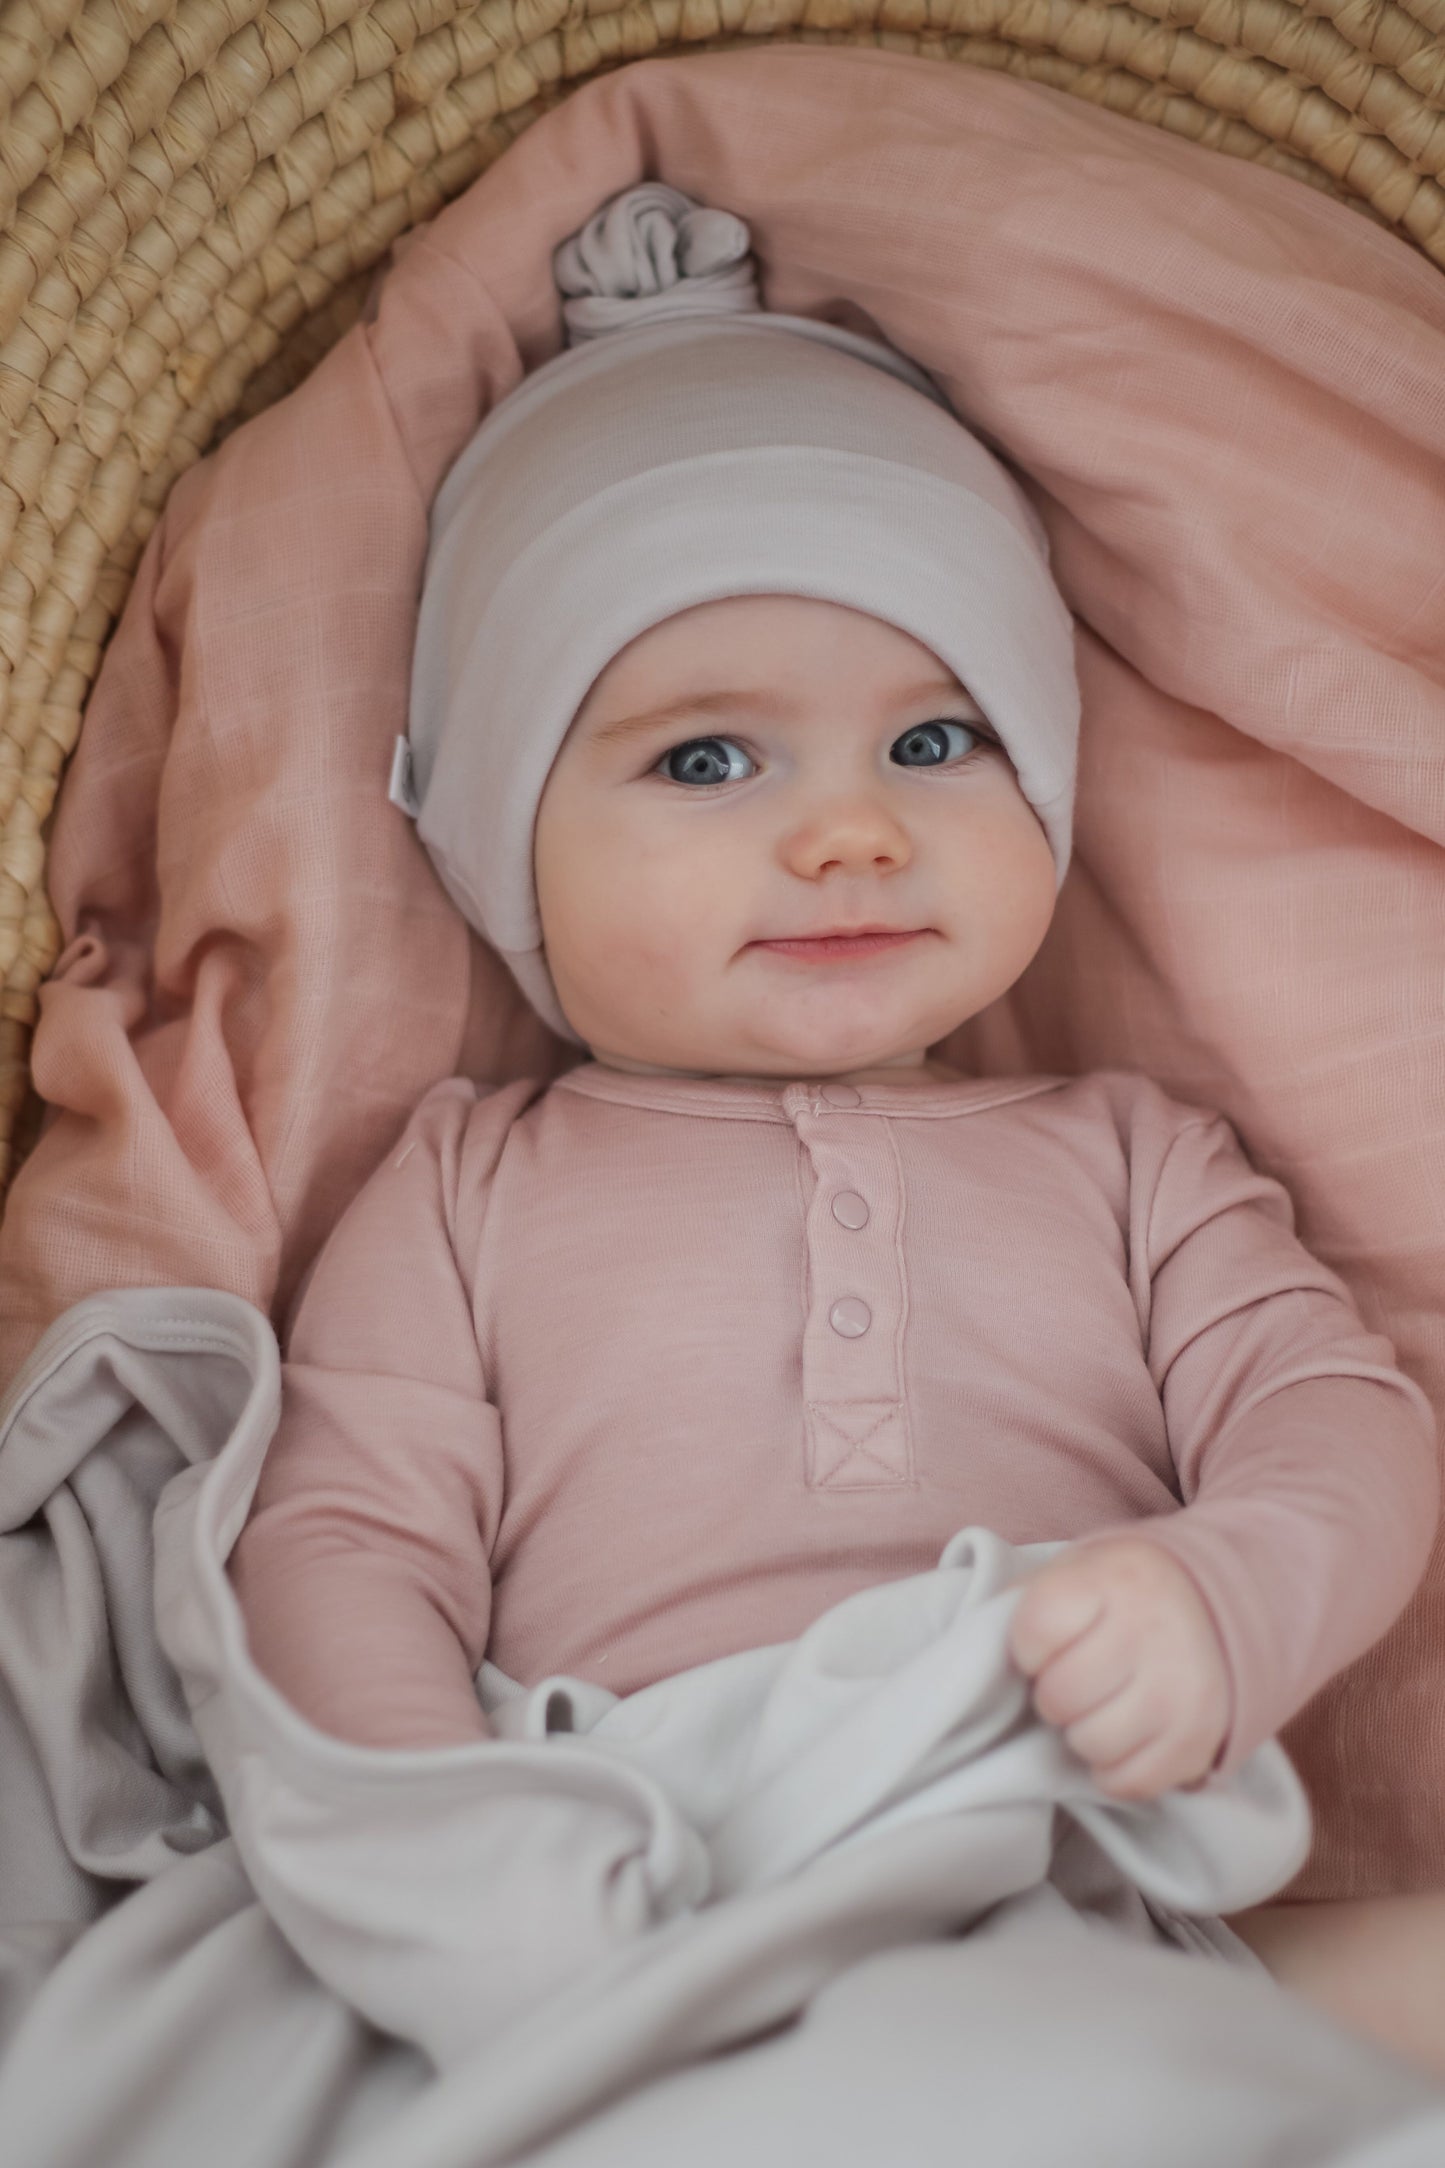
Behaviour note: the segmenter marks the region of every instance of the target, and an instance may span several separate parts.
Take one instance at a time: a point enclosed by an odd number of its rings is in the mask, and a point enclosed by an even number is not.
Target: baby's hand
[[[1114,1798],[1143,1800],[1202,1778],[1212,1766],[1231,1719],[1231,1688],[1225,1657],[1207,1608],[1187,1571],[1162,1549],[1140,1538],[1124,1536],[1058,1555],[1025,1588],[1014,1613],[1009,1644],[1015,1660],[1034,1682],[1033,1703],[1041,1719],[1061,1729],[1068,1745],[1087,1762],[1100,1789]]]

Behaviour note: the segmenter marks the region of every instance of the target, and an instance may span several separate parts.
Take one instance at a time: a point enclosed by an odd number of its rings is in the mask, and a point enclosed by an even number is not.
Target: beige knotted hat
[[[390,795],[410,813],[452,899],[503,958],[539,1015],[575,1045],[546,965],[532,869],[534,821],[547,776],[573,718],[600,671],[637,635],[692,605],[741,594],[793,594],[848,605],[911,633],[965,683],[998,733],[1052,846],[1060,884],[1069,863],[1079,709],[1071,614],[1050,575],[1046,532],[1011,473],[958,419],[930,379],[893,348],[835,325],[762,310],[746,224],[652,181],[614,198],[553,257],[570,345],[492,410],[449,472],[434,502],[413,663],[408,737],[398,741]]]

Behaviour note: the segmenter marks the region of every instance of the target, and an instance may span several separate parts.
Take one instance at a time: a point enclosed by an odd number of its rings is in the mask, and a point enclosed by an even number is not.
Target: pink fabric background
[[[962,414],[1015,464],[1050,530],[1056,575],[1076,615],[1084,713],[1073,864],[1045,945],[1016,989],[946,1042],[945,1053],[982,1074],[1127,1066],[1231,1117],[1256,1163],[1289,1185],[1302,1239],[1336,1270],[1438,1410],[1445,1395],[1445,280],[1400,240],[1304,185],[996,72],[862,50],[778,46],[642,64],[585,85],[399,251],[375,309],[293,393],[176,484],[102,668],[55,828],[50,887],[69,943],[43,1000],[34,1072],[57,1115],[15,1185],[0,1235],[0,1376],[67,1305],[102,1285],[209,1283],[282,1314],[310,1255],[429,1083],[458,1069],[499,1081],[573,1064],[452,910],[384,783],[403,719],[428,499],[488,405],[561,343],[548,252],[607,196],[651,173],[751,221],[770,307],[866,316],[943,381]],[[1320,1842],[1296,1894],[1338,1895],[1445,1883],[1445,1556],[1387,1641],[1319,1698],[1286,1736],[1316,1799]]]

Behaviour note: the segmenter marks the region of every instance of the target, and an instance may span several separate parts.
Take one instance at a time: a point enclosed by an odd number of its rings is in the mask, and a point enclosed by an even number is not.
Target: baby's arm
[[[499,1148],[517,1087],[494,1096],[477,1122],[475,1090],[458,1079],[435,1088],[417,1109],[400,1141],[342,1218],[315,1269],[290,1334],[279,1429],[266,1457],[251,1514],[228,1564],[255,1663],[318,1729],[359,1744],[410,1748],[460,1743],[489,1735],[471,1682],[486,1649],[491,1597],[489,1558],[502,1491],[500,1421],[487,1396],[470,1304],[453,1245],[462,1164],[472,1187],[484,1176],[475,1131]]]
[[[1035,1679],[1039,1713],[1062,1725],[1097,1772],[1150,1708],[1160,1744],[1133,1753],[1148,1782],[1106,1787],[1145,1797],[1163,1783],[1188,1781],[1211,1766],[1228,1775],[1335,1674],[1376,1642],[1408,1601],[1429,1556],[1439,1502],[1435,1417],[1422,1391],[1396,1368],[1390,1341],[1366,1329],[1343,1282],[1297,1241],[1289,1192],[1250,1166],[1227,1120],[1194,1118],[1179,1129],[1161,1165],[1142,1238],[1148,1277],[1146,1354],[1161,1400],[1186,1511],[1094,1533],[1051,1564],[1022,1597],[1015,1619],[1015,1652]],[[1213,1733],[1218,1752],[1199,1752]]]

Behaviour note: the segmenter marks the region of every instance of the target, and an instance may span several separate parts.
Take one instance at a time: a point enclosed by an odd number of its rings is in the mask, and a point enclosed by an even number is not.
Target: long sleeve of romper
[[[519,1087],[510,1086],[487,1101],[485,1120],[470,1124],[478,1092],[462,1079],[436,1086],[415,1111],[401,1140],[353,1202],[322,1252],[295,1319],[282,1372],[282,1412],[251,1511],[228,1566],[257,1668],[319,1729],[358,1744],[401,1748],[456,1744],[490,1735],[471,1682],[487,1646],[491,1596],[489,1559],[502,1497],[501,1422],[488,1397],[470,1304],[454,1249],[458,1183],[486,1187],[486,1149],[499,1150]]]
[[[1439,1502],[1436,1421],[1426,1394],[1397,1368],[1391,1341],[1367,1329],[1343,1281],[1298,1241],[1290,1192],[1250,1164],[1229,1121],[1217,1116],[1181,1126],[1166,1152],[1149,1202],[1135,1292],[1147,1312],[1147,1360],[1161,1399],[1184,1510],[1132,1526],[1170,1551],[1196,1580],[1221,1637],[1234,1687],[1232,1722],[1214,1767],[1227,1776],[1340,1670],[1362,1654],[1394,1623],[1428,1562]]]

